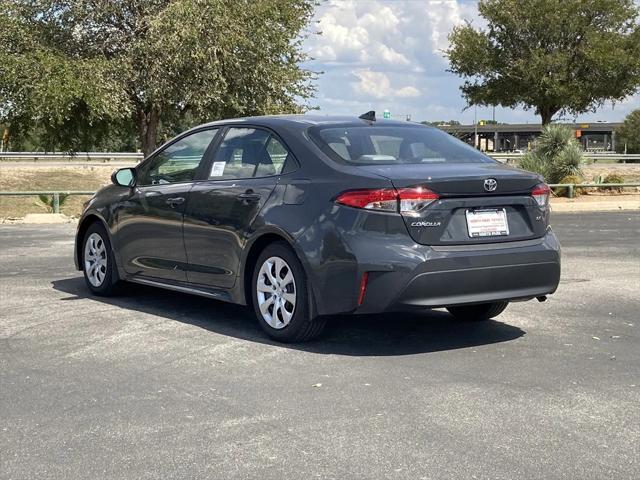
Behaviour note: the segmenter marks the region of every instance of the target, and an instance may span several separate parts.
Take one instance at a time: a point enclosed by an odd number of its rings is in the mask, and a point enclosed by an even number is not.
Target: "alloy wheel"
[[[103,283],[106,277],[107,271],[107,254],[105,242],[101,236],[97,233],[93,232],[86,239],[84,251],[84,267],[87,278],[93,287],[100,287]]]
[[[290,322],[294,314],[297,299],[295,278],[291,269],[287,262],[281,258],[273,256],[265,260],[260,269],[257,277],[256,290],[259,309],[263,319],[271,327],[277,329],[281,329],[287,326]]]

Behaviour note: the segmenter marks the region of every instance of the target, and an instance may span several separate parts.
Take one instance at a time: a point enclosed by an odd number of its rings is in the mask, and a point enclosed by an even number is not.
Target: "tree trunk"
[[[145,158],[155,150],[157,142],[157,134],[160,118],[160,113],[158,107],[153,106],[147,111],[140,109],[137,114],[138,133],[143,154]]]
[[[544,126],[552,122],[552,116],[556,114],[558,110],[552,107],[539,107],[538,110],[542,120],[542,125]]]
[[[9,128],[5,128],[3,133],[2,140],[0,146],[1,146],[0,151],[8,151],[9,139],[10,137]]]

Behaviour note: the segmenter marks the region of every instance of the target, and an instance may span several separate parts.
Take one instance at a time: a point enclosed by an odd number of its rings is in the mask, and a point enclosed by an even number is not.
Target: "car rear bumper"
[[[545,236],[539,239],[505,244],[494,244],[470,247],[427,247],[414,245],[414,249],[425,249],[425,260],[416,264],[414,268],[391,271],[376,270],[371,264],[363,267],[369,271],[369,278],[362,305],[356,307],[355,313],[369,313],[385,311],[399,311],[418,308],[428,308],[498,301],[526,300],[555,292],[560,279],[560,246],[553,232],[549,231]]]

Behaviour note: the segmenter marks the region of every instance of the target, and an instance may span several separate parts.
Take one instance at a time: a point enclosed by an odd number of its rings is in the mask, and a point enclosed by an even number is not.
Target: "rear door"
[[[242,251],[253,224],[275,187],[285,164],[290,155],[283,142],[270,130],[252,127],[228,127],[208,166],[208,174],[205,180],[197,182],[189,194],[189,200],[185,214],[184,231],[185,246],[189,264],[187,276],[189,282],[215,287],[230,288],[234,285],[239,268]]]
[[[187,261],[183,238],[183,219],[189,192],[208,149],[218,129],[205,129],[187,135],[177,140],[155,154],[138,167],[137,172],[136,186],[132,189],[129,197],[118,205],[116,215],[118,228],[116,236],[119,254],[127,274],[176,281],[186,281],[186,270]]]

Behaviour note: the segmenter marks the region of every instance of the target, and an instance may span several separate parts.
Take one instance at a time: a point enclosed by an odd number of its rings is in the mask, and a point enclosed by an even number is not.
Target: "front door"
[[[289,153],[284,145],[272,132],[258,128],[232,127],[227,130],[221,143],[214,154],[209,169],[208,179],[196,183],[190,192],[184,222],[184,235],[189,267],[187,275],[189,282],[230,289],[235,283],[240,264],[241,254],[254,221],[274,189]]]
[[[136,183],[129,197],[119,204],[116,211],[117,227],[116,238],[121,261],[127,274],[176,281],[186,281],[186,269],[187,261],[183,237],[183,220],[190,191],[201,164],[218,130],[206,129],[179,138],[152,156],[137,168]]]

